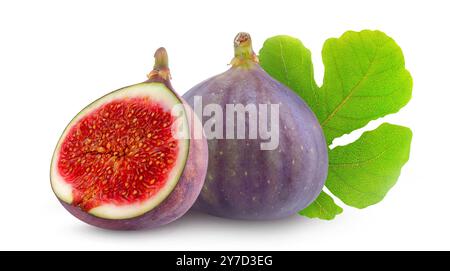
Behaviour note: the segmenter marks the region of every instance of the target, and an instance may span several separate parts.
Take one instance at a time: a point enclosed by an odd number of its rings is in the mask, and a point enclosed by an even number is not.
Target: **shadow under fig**
[[[146,236],[172,234],[175,232],[185,232],[204,231],[221,233],[228,232],[233,232],[237,230],[241,232],[255,233],[259,234],[261,232],[265,234],[269,233],[273,231],[288,230],[292,229],[297,231],[302,228],[313,226],[316,220],[308,219],[302,216],[296,214],[282,219],[272,220],[238,220],[218,217],[214,216],[194,210],[190,210],[181,218],[171,223],[157,228],[133,231],[118,231],[99,228],[83,223],[78,223],[75,230],[90,234],[109,236],[122,236],[126,237],[135,236]]]

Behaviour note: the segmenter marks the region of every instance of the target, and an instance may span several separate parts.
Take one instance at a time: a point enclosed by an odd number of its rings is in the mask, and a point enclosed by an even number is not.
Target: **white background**
[[[110,1],[16,1],[0,2],[0,249],[55,249],[82,249],[209,250],[214,249],[269,250],[424,249],[450,249],[450,213],[449,206],[450,181],[448,170],[450,166],[448,138],[449,134],[450,98],[449,77],[450,21],[448,1],[280,1]],[[340,36],[345,30],[379,29],[392,36],[403,49],[407,66],[414,78],[413,99],[401,112],[386,118],[390,122],[411,127],[414,133],[410,161],[404,168],[397,184],[380,204],[361,210],[346,207],[343,214],[332,221],[311,220],[297,216],[270,222],[247,222],[226,220],[192,212],[174,223],[155,230],[135,232],[116,232],[98,229],[79,221],[64,210],[53,195],[49,182],[49,167],[54,146],[68,121],[89,102],[112,90],[144,80],[153,63],[153,50],[164,45],[169,53],[174,86],[181,95],[195,84],[226,69],[232,55],[232,40],[237,32],[246,31],[252,33],[255,50],[259,50],[264,40],[272,35],[287,34],[300,38],[312,51],[317,81],[322,82],[321,46],[326,38]],[[359,136],[359,131],[337,142],[342,144]],[[370,123],[369,128],[375,128],[381,121]]]

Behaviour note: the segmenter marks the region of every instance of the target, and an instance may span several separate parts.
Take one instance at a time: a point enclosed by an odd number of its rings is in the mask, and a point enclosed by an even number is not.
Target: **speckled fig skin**
[[[188,117],[190,132],[190,139],[188,156],[181,177],[169,196],[165,199],[156,207],[140,216],[128,219],[108,219],[97,217],[86,212],[77,206],[72,205],[60,200],[61,204],[73,215],[79,219],[89,224],[106,229],[119,230],[129,230],[148,229],[158,227],[169,223],[181,217],[191,208],[198,196],[204,183],[207,168],[208,154],[208,148],[206,139],[202,131],[201,133],[197,132],[196,135],[201,134],[202,138],[194,137],[195,132],[193,128],[197,129],[202,127],[199,119],[193,112],[191,108],[173,89],[170,82],[170,74],[167,65],[167,56],[164,48],[159,48],[155,54],[156,63],[154,69],[149,75],[148,83],[157,82],[165,84],[167,88],[173,92],[183,104]],[[160,55],[157,54],[162,54],[163,60],[159,59]],[[162,66],[157,65],[162,61]]]
[[[209,104],[219,104],[225,112],[225,104],[280,104],[279,145],[275,150],[260,150],[260,143],[268,140],[254,139],[208,139],[209,155],[208,171],[204,187],[194,207],[212,215],[229,218],[252,220],[263,220],[283,218],[294,214],[306,207],[318,196],[322,189],[327,176],[328,164],[327,147],[323,133],[317,118],[303,100],[289,89],[269,76],[257,63],[256,57],[252,54],[247,64],[242,58],[234,59],[232,68],[195,86],[183,96],[190,105],[194,107],[194,96],[201,96],[203,108]],[[203,122],[212,117],[203,117]],[[246,121],[246,131],[248,131],[248,121]],[[226,131],[224,123],[223,131]]]

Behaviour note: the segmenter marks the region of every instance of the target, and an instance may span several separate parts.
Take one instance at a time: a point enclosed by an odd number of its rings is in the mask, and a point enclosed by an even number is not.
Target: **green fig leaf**
[[[364,30],[360,32],[348,31],[339,38],[328,39],[323,46],[322,57],[325,69],[323,84],[320,88],[314,80],[314,74],[310,51],[297,39],[287,36],[276,36],[266,40],[259,56],[262,67],[273,77],[290,88],[306,101],[316,115],[324,131],[327,144],[331,144],[334,139],[366,126],[368,122],[398,111],[409,102],[412,92],[412,78],[405,66],[404,56],[400,48],[393,39],[380,31]],[[383,123],[378,129],[366,133],[358,140],[346,146],[338,147],[329,151],[330,160],[329,175],[326,185],[331,192],[346,204],[358,208],[364,208],[380,201],[395,183],[399,176],[401,168],[408,159],[412,133],[408,128]],[[302,216],[332,219],[332,215],[325,215],[326,211],[337,214],[341,213],[330,196],[323,192],[310,206],[299,212]],[[364,157],[373,159],[360,164]]]
[[[336,204],[331,196],[326,193],[322,191],[316,199],[316,200],[303,210],[298,213],[301,215],[310,218],[317,218],[325,220],[331,220],[335,218],[335,217],[343,212],[343,209]]]
[[[329,151],[329,172],[326,186],[330,191],[347,205],[358,208],[364,208],[377,203],[381,201],[396,182],[400,174],[401,168],[409,160],[410,146],[412,138],[412,131],[408,128],[383,122],[377,129],[363,133],[361,137],[354,142],[344,146],[339,146]]]
[[[334,38],[326,40],[322,52],[322,56],[325,68],[324,83],[319,92],[323,114],[318,116],[326,137],[327,143],[330,143],[336,138],[363,127],[370,121],[395,112],[407,104],[411,97],[412,89],[412,79],[410,74],[405,68],[404,58],[401,49],[392,38],[379,31],[366,31],[359,32],[348,31],[338,39]]]
[[[303,98],[313,111],[317,114],[316,109],[318,110],[320,107],[318,103],[318,87],[314,79],[314,74],[312,61],[310,51],[304,46],[300,40],[287,36],[276,36],[266,40],[260,52],[259,58],[261,66],[273,77],[287,86]]]
[[[412,77],[406,69],[402,51],[392,38],[380,31],[373,31],[365,30],[360,32],[348,31],[339,38],[331,38],[325,42],[322,53],[325,70],[323,87],[318,88],[313,76],[313,67],[310,51],[297,39],[287,36],[276,36],[266,40],[260,52],[260,58],[261,66],[273,77],[293,90],[304,99],[318,117],[324,131],[328,145],[336,138],[365,126],[369,121],[374,120],[397,111],[407,104],[411,97],[412,89]]]

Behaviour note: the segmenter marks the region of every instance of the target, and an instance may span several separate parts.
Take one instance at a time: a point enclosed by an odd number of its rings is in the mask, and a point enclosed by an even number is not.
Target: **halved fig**
[[[95,101],[84,109],[72,120],[64,131],[56,147],[51,164],[51,185],[56,196],[68,211],[83,221],[96,226],[111,229],[133,229],[150,228],[166,224],[180,217],[192,206],[200,192],[205,178],[208,157],[207,144],[202,132],[194,132],[194,127],[201,130],[201,124],[191,109],[174,91],[170,83],[167,54],[164,48],[156,50],[154,70],[148,75],[148,81],[123,88],[110,93]]]

